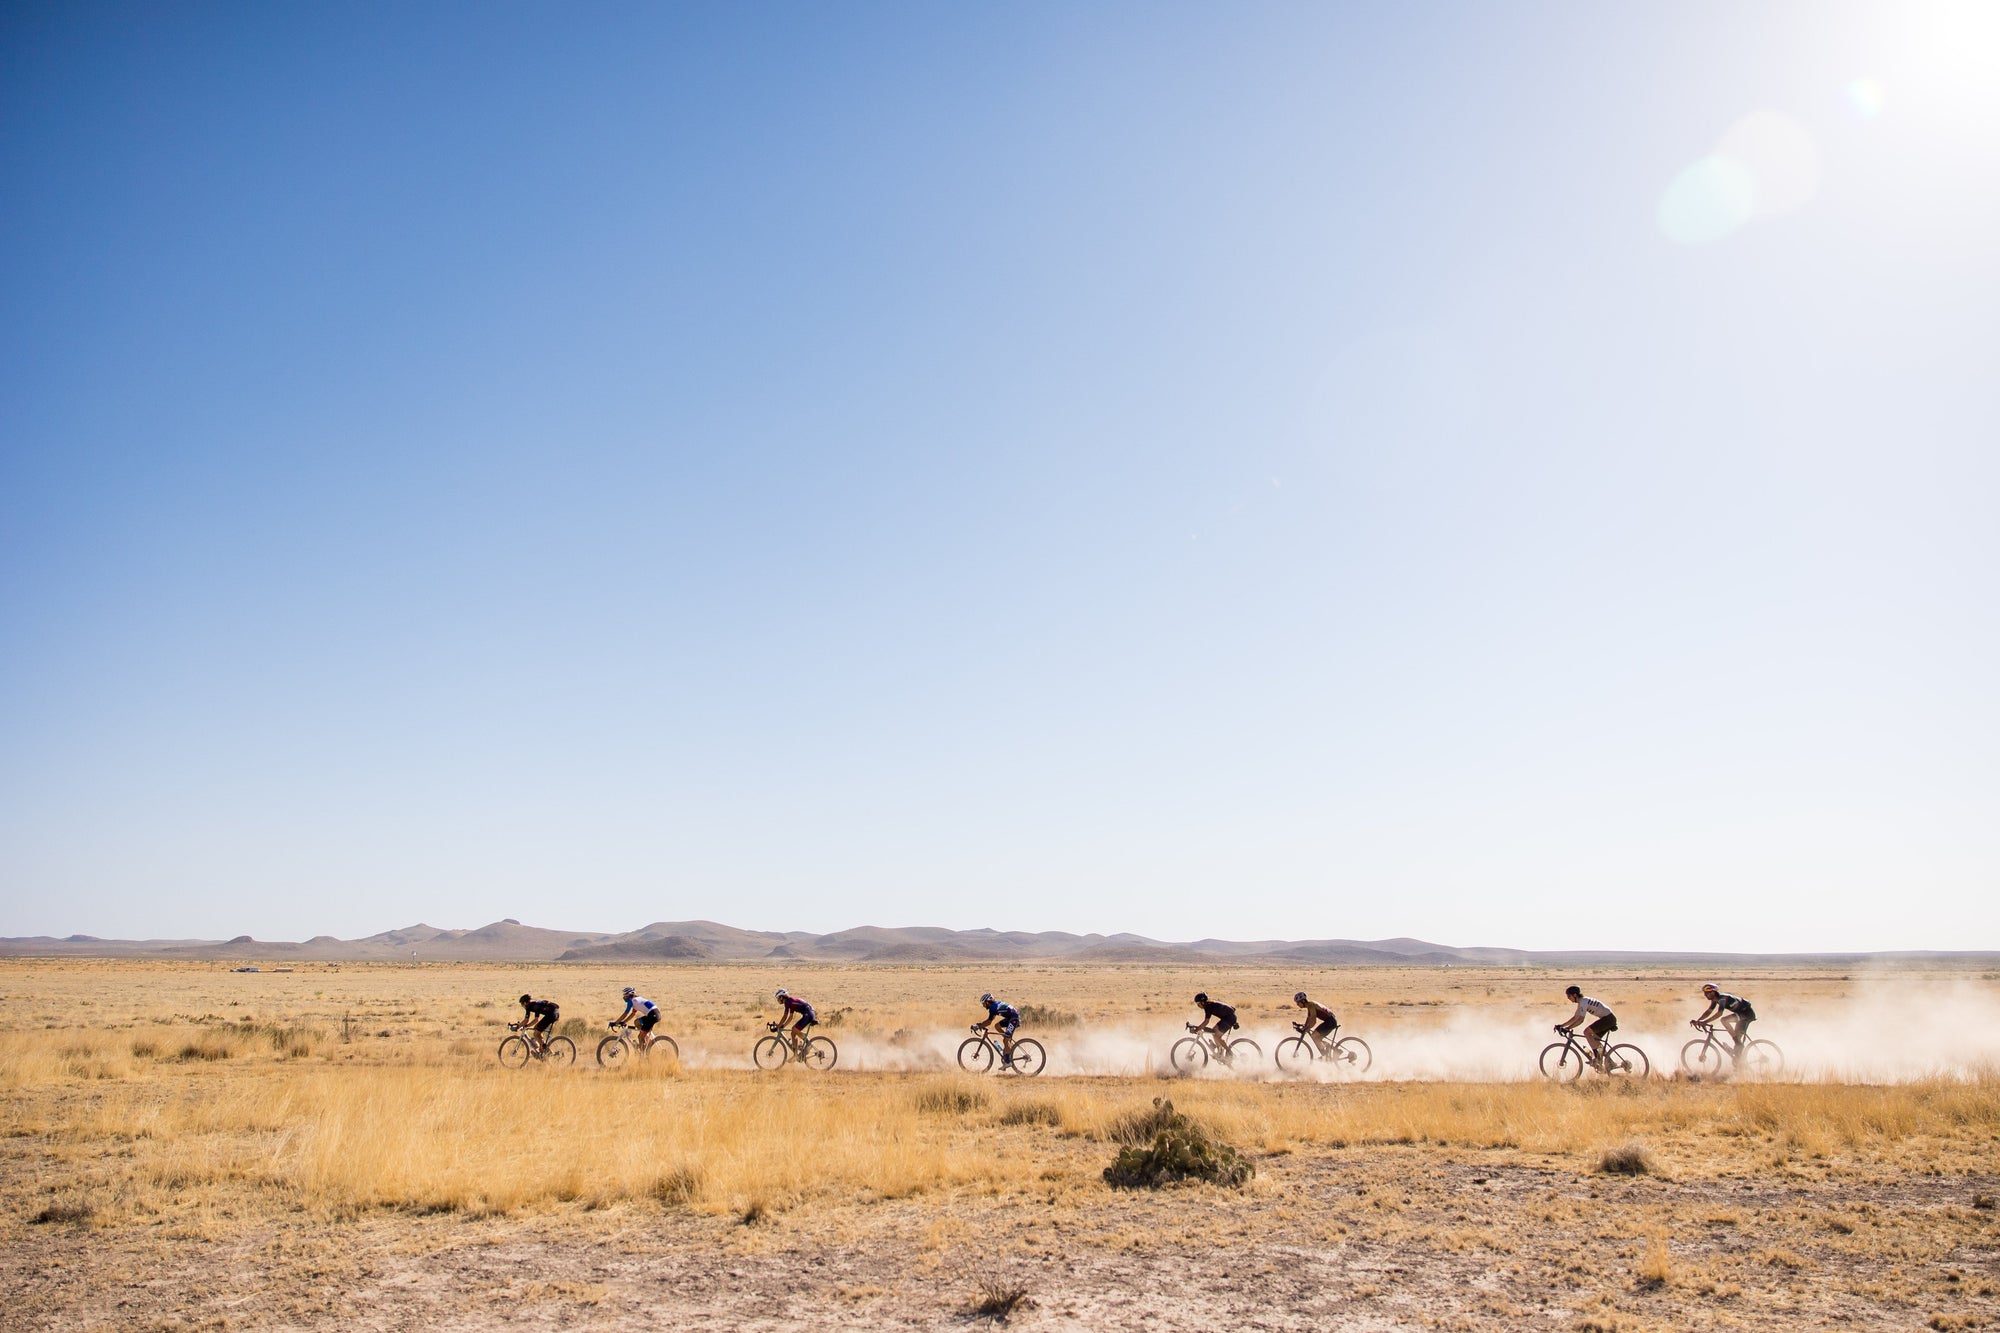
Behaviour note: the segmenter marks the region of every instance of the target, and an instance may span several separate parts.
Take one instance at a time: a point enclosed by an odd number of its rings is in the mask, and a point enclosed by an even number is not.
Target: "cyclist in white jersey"
[[[653,1040],[652,1031],[661,1017],[658,1005],[649,999],[638,995],[635,988],[628,986],[623,989],[625,1008],[613,1024],[631,1022],[638,1030],[641,1050],[649,1048]]]
[[[1587,1019],[1592,1019],[1583,1030],[1595,1060],[1601,1060],[1604,1052],[1604,1038],[1617,1029],[1618,1025],[1613,1011],[1599,1000],[1584,996],[1579,986],[1571,985],[1565,991],[1566,997],[1577,1005],[1575,1013],[1566,1021],[1557,1025],[1555,1030],[1566,1035]]]

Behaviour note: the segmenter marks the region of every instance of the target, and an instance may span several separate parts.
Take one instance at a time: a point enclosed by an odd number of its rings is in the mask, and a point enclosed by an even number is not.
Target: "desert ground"
[[[1658,967],[1564,975],[1539,969],[980,966],[323,964],[244,974],[213,963],[0,961],[0,1326],[9,1329],[692,1328],[1401,1329],[1979,1328],[2000,1318],[2000,975],[1970,967],[1873,973],[1774,965],[1714,979]],[[1550,1085],[1532,1074],[1572,978],[1619,1010],[1622,1032],[1651,1055],[1652,1077]],[[1778,1079],[1689,1079],[1676,1059],[1709,978],[1751,996],[1788,1066]],[[1025,1006],[1051,1063],[1034,1081],[956,1072],[951,1057],[987,988]],[[1269,1059],[1304,986],[1376,1053],[1367,1074],[1288,1078]],[[1199,988],[1237,1005],[1265,1058],[1226,1075],[1173,1078],[1165,1058]],[[1242,1183],[1113,1188],[1103,1173],[1123,1149],[1146,1150],[1168,1124],[1255,1172]],[[835,1070],[752,1070],[748,1054],[781,984],[813,1000],[842,1054]],[[502,1069],[494,1053],[523,990],[556,998],[583,1055],[572,1068]],[[661,1003],[684,1055],[599,1069],[592,1051],[627,982]]]

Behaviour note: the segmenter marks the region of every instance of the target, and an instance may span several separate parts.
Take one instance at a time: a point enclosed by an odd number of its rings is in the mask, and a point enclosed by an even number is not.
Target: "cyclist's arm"
[[[1719,1018],[1723,1011],[1719,1002],[1711,1002],[1694,1022],[1699,1023],[1709,1021],[1714,1018]]]
[[[1580,1000],[1573,1015],[1562,1023],[1564,1027],[1574,1029],[1581,1025],[1587,1017],[1587,1006]]]

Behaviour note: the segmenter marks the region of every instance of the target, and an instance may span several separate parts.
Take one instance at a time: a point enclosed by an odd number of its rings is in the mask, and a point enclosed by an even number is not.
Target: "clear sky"
[[[6,3],[0,30],[0,933],[289,937],[497,919],[606,931],[687,916],[776,929],[902,924],[1640,948],[2000,948],[2000,6],[1672,5],[129,5]]]

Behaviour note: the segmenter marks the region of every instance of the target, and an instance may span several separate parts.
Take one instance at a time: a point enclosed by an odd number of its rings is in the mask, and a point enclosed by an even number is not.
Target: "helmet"
[[[530,994],[525,993],[520,996],[519,1003],[525,1005],[531,1002],[532,996]]]
[[[994,997],[990,992],[981,995],[980,999],[980,1003],[990,1006],[994,1004]]]
[[[1704,983],[1701,989],[1703,993],[1708,994],[1718,993],[1718,987],[1713,983]]]
[[[1209,997],[1205,992],[1198,992],[1194,998],[1194,1003],[1199,1004],[1207,1004]]]
[[[637,993],[635,988],[627,985],[622,992],[623,997],[629,999],[635,997]]]
[[[1307,1001],[1307,994],[1303,990],[1296,993],[1294,997],[1295,1004],[1304,1005]]]
[[[1581,996],[1582,992],[1579,986],[1573,984],[1565,988],[1565,995],[1571,997],[1576,997]]]
[[[788,992],[783,988],[779,988],[775,993],[775,998],[783,1000],[782,999],[788,998]]]

